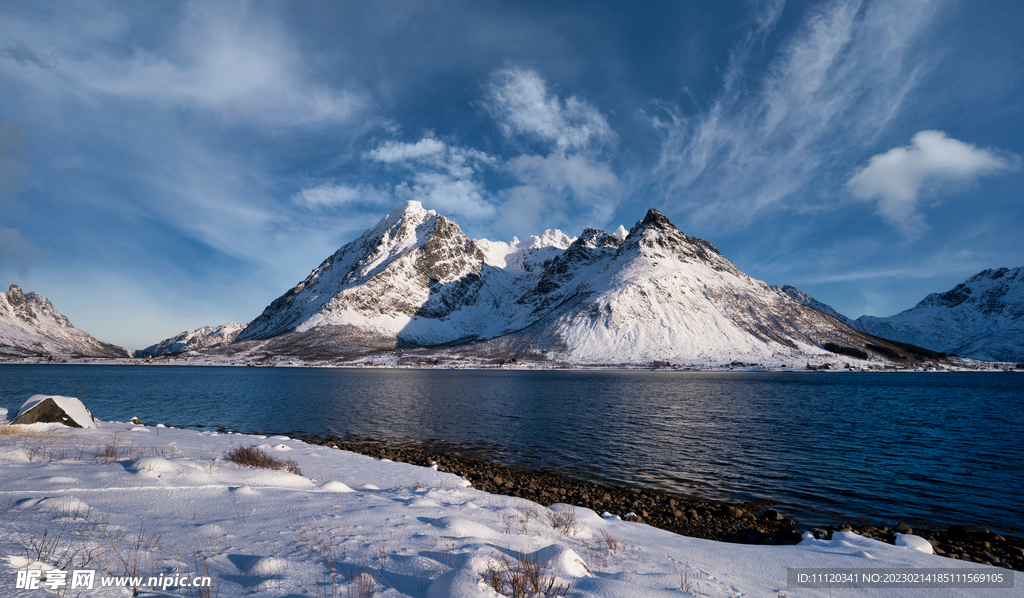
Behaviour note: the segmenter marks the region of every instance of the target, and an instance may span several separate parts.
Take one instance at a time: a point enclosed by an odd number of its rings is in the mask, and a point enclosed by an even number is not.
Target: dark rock
[[[777,511],[772,509],[768,509],[763,512],[761,516],[762,519],[768,521],[781,521],[785,518]]]
[[[948,528],[948,534],[950,538],[959,539],[968,539],[974,537],[983,537],[989,535],[989,530],[980,526],[968,524],[964,525],[953,525]]]
[[[137,417],[133,417],[128,421],[131,423],[135,425],[144,425],[144,423]]]
[[[803,533],[798,530],[792,529],[785,532],[782,537],[782,542],[793,543],[798,543],[802,541],[803,537]]]
[[[903,522],[902,522],[895,525],[894,531],[903,534],[913,534],[913,528],[909,525]]]

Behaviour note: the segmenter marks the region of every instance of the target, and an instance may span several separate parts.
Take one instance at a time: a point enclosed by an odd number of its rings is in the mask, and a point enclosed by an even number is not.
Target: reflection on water
[[[176,426],[219,426],[244,432],[277,432],[445,442],[488,448],[509,460],[565,470],[584,476],[715,496],[769,499],[809,523],[845,518],[925,524],[978,523],[1013,532],[1023,529],[1020,484],[1024,470],[1024,376],[1017,374],[927,374],[568,372],[84,366],[0,366],[0,406],[14,410],[32,393],[65,394],[76,379],[92,385],[85,402],[100,419],[125,420],[132,416]]]

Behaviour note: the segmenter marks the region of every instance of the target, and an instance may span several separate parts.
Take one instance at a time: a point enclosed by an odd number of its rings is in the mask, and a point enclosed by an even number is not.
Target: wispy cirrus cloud
[[[160,48],[135,47],[129,55],[115,58],[77,57],[63,60],[58,70],[84,87],[125,98],[170,107],[176,106],[214,111],[227,119],[257,121],[264,124],[281,125],[326,122],[346,122],[365,110],[365,99],[359,90],[326,85],[313,77],[295,39],[263,11],[244,1],[189,2],[172,36]]]
[[[806,202],[804,191],[813,180],[838,187],[829,173],[874,141],[898,112],[905,97],[918,83],[924,67],[914,54],[916,41],[934,14],[936,1],[922,0],[900,3],[865,3],[858,0],[837,0],[812,10],[774,55],[764,57],[759,54],[777,25],[782,2],[765,5],[750,25],[749,32],[732,51],[720,92],[707,108],[690,115],[677,106],[661,104],[662,112],[651,121],[664,135],[660,159],[656,170],[664,195],[688,209],[693,219],[708,226],[745,225],[776,209],[800,209]],[[768,61],[768,67],[754,80],[748,81],[747,64],[755,59]]]
[[[935,196],[954,190],[981,177],[1020,168],[1020,157],[995,150],[985,150],[947,136],[942,131],[921,131],[914,136],[910,146],[898,147],[872,157],[867,165],[857,171],[847,183],[847,187],[854,196],[866,201],[876,201],[876,212],[889,224],[909,238],[917,238],[927,227],[924,216],[918,209],[922,194]]]

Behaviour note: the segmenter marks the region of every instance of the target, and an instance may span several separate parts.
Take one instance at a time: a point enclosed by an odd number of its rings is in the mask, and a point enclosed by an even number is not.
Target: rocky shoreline
[[[952,525],[944,532],[912,527],[904,523],[877,526],[849,523],[806,529],[759,501],[734,503],[676,494],[644,488],[624,487],[578,480],[557,473],[531,470],[499,464],[484,458],[433,448],[421,448],[367,439],[331,438],[296,435],[311,443],[354,452],[377,458],[425,466],[436,463],[439,469],[466,477],[475,488],[491,493],[528,499],[542,504],[565,503],[587,508],[599,513],[607,512],[686,536],[744,544],[794,544],[800,541],[803,533],[809,531],[819,538],[830,538],[836,531],[850,531],[894,545],[897,533],[917,535],[929,541],[937,555],[1017,570],[1024,570],[1024,538],[999,535],[977,525]]]

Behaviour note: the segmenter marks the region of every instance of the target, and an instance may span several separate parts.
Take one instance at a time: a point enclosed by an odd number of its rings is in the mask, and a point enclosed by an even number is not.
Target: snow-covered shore
[[[695,539],[569,506],[546,507],[525,500],[480,492],[456,475],[434,469],[387,461],[290,439],[99,422],[96,429],[70,429],[53,423],[6,427],[0,436],[0,595],[37,597],[48,591],[15,588],[18,568],[97,569],[97,575],[127,575],[134,564],[138,576],[210,575],[214,595],[349,596],[373,587],[373,596],[498,597],[484,581],[488,572],[506,576],[520,567],[516,555],[528,555],[554,580],[553,588],[570,585],[568,596],[627,597],[670,596],[699,596],[976,596],[978,589],[815,589],[787,587],[787,568],[915,568],[969,569],[1007,575],[1009,570],[956,561],[842,532],[827,541],[808,538],[797,546],[747,546]],[[234,447],[257,447],[281,459],[294,459],[303,474],[240,468],[223,457]],[[128,588],[105,587],[87,591],[82,596],[126,596]],[[202,595],[202,589],[171,587],[154,595]],[[984,590],[989,596],[1024,596],[1019,581],[1016,588]],[[575,513],[576,525],[565,525],[566,512]]]

